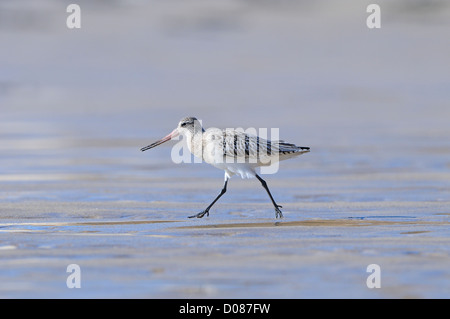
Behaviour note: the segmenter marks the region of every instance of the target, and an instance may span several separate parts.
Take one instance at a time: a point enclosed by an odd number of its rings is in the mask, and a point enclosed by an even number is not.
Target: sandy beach
[[[169,2],[116,1],[113,5],[81,0],[81,29],[67,29],[67,1],[1,1],[0,6],[0,153],[0,298],[450,298],[450,47],[445,40],[450,32],[450,5],[444,1],[377,1],[381,8],[381,29],[367,28],[367,4],[356,1],[278,2],[226,1],[218,3],[197,0]],[[197,116],[205,127],[234,128],[278,128],[281,139],[311,148],[311,152],[280,164],[280,172],[264,176],[277,202],[283,206],[284,219],[277,219],[269,198],[257,180],[230,179],[228,191],[211,209],[209,218],[187,219],[205,208],[221,190],[224,172],[203,163],[174,163],[171,159],[172,141],[144,153],[138,149],[170,133],[183,116]],[[81,271],[81,288],[69,288],[67,266],[76,263]],[[379,265],[381,288],[368,288],[368,265]]]

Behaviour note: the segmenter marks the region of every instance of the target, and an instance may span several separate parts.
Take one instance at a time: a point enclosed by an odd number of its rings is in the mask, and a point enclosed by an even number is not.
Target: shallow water
[[[366,7],[345,1],[338,6],[328,0],[312,5],[290,2],[275,5],[237,1],[213,5],[196,1],[170,6],[159,2],[141,3],[124,1],[109,7],[81,1],[83,21],[81,30],[69,30],[64,26],[65,8],[59,1],[42,0],[38,6],[26,1],[0,3],[1,17],[17,16],[22,19],[0,19],[0,58],[4,62],[0,79],[0,298],[61,298],[146,298],[450,298],[450,190],[450,88],[449,47],[442,39],[450,32],[450,7],[444,2],[379,2],[383,15],[381,30],[369,30],[365,25]],[[277,202],[283,206],[284,219],[277,220],[267,195],[256,180],[231,179],[227,192],[204,219],[185,218],[203,209],[221,191],[223,172],[204,164],[173,164],[169,143],[141,154],[139,149],[172,131],[181,116],[200,117],[206,127],[280,128],[281,139],[310,147],[312,152],[282,163],[278,174],[264,176]],[[67,289],[67,265],[79,264],[82,276],[80,289]],[[369,289],[366,284],[368,264],[381,266],[381,289]]]

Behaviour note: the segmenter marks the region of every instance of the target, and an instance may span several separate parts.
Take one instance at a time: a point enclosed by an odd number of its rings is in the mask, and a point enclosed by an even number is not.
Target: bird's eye
[[[183,123],[179,126],[183,127],[187,125],[187,123],[185,122]]]

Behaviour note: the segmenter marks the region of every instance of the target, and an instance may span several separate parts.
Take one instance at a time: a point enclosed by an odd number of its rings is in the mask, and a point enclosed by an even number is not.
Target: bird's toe
[[[205,210],[206,211],[203,211],[197,214],[190,216],[187,217],[189,218],[202,218],[206,213],[206,216],[209,216],[209,211]]]
[[[277,206],[275,210],[276,212],[276,218],[283,218],[283,215],[280,209],[278,209],[282,207],[278,205]]]

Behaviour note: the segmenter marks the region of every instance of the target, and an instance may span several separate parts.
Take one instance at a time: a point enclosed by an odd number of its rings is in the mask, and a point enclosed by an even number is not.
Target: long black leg
[[[214,200],[206,209],[199,213],[195,215],[190,216],[187,218],[195,218],[193,217],[201,218],[206,214],[208,217],[209,215],[209,210],[224,193],[225,195],[225,193],[227,189],[228,177],[225,177],[225,181],[222,189],[218,196],[214,199]]]
[[[255,174],[256,178],[260,181],[263,187],[264,187],[268,194],[275,208],[276,214],[276,218],[281,218],[284,216],[279,208],[282,208],[282,206],[276,204],[276,203],[271,194],[266,182],[262,179],[259,175]]]

